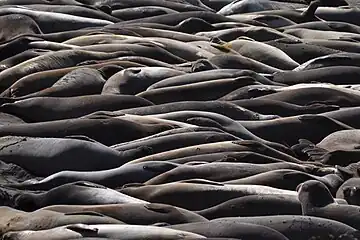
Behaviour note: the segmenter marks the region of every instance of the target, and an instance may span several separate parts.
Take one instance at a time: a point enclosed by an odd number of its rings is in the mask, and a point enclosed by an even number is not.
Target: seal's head
[[[297,189],[298,193],[298,198],[301,203],[302,207],[302,211],[304,215],[308,214],[316,208],[320,207],[324,207],[329,204],[334,203],[334,200],[329,190],[326,186],[326,185],[319,181],[313,180],[309,180],[299,185]]]

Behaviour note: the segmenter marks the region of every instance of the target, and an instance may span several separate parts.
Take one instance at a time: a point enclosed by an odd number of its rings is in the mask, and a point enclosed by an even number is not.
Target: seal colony
[[[72,239],[171,240],[189,239],[240,240],[330,240],[358,239],[360,234],[360,10],[358,1],[343,0],[9,0],[0,0],[0,240],[68,240]]]

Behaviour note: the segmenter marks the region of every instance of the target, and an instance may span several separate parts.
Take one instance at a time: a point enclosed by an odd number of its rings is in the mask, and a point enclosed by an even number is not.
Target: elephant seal
[[[30,49],[20,53],[16,54],[13,56],[9,57],[5,59],[0,62],[0,71],[2,71],[9,68],[21,63],[32,58],[37,57],[44,54],[49,53],[49,50],[41,49]]]
[[[243,77],[223,79],[212,80],[205,82],[195,83],[179,86],[162,88],[147,90],[135,95],[144,98],[156,104],[160,104],[167,103],[175,101],[206,101],[215,100],[219,98],[240,87],[252,84],[260,84],[256,80],[252,78],[247,76],[243,76]],[[199,95],[198,92],[203,92],[204,94]]]
[[[41,209],[63,213],[80,212],[89,212],[87,211],[95,212],[117,219],[127,224],[149,225],[157,223],[177,224],[195,222],[207,222],[207,219],[197,214],[182,208],[175,207],[170,205],[154,203],[145,204],[141,203],[125,203],[123,204],[93,205],[55,205],[46,207]]]
[[[298,185],[305,181],[312,180],[316,180],[321,182],[325,184],[330,189],[333,194],[335,194],[337,190],[344,181],[341,177],[336,174],[329,174],[325,176],[321,177],[298,171],[294,170],[282,169],[274,170],[239,179],[223,182],[226,184],[250,184],[270,186],[276,188],[282,189],[291,190],[295,191]]]
[[[210,221],[210,223],[206,223],[207,229],[212,224],[216,225],[220,224],[223,225],[241,223],[249,223],[268,227],[281,233],[290,239],[297,240],[310,239],[315,236],[319,239],[328,239],[332,236],[337,237],[350,231],[354,231],[355,229],[345,224],[333,220],[309,216],[289,215],[279,215],[277,216],[270,216],[248,217],[232,217],[215,219]],[[187,224],[174,225],[169,228],[183,230],[190,230],[194,229],[202,223],[191,223]]]
[[[359,230],[360,222],[360,207],[351,205],[340,205],[335,202],[330,192],[324,184],[318,181],[314,180],[309,180],[311,181],[306,181],[300,185],[298,192],[299,192],[299,199],[301,203],[303,215],[320,217],[335,220],[346,224]]]
[[[44,193],[29,193],[23,192],[14,196],[14,206],[18,209],[28,211],[34,211],[47,206],[64,204],[71,205],[85,205],[108,204],[131,203],[147,203],[147,202],[121,193],[112,189],[93,183],[82,181],[66,184],[52,189]]]
[[[219,218],[228,217],[241,217],[260,216],[283,215],[302,215],[301,205],[297,198],[293,196],[269,195],[251,195],[232,199],[224,202],[212,207],[195,212],[201,215],[210,220]]]
[[[151,161],[163,161],[177,159],[187,157],[195,156],[201,154],[212,154],[224,152],[240,152],[244,151],[247,152],[251,151],[262,154],[266,155],[270,157],[295,163],[301,163],[303,162],[292,156],[277,150],[273,148],[261,143],[257,141],[247,140],[240,140],[236,141],[229,141],[214,143],[202,144],[183,148],[171,150],[169,151],[151,155],[145,157],[139,158],[133,161],[129,162],[129,164],[140,162]]]
[[[256,99],[250,99],[234,100],[230,102],[244,108],[258,113],[267,115],[270,114],[274,114],[283,117],[288,117],[297,115],[326,113],[329,112],[339,110],[340,106],[326,104],[316,103],[308,105],[302,106],[304,105],[298,105],[276,100],[264,100],[254,98]],[[328,116],[341,122],[342,121],[334,117]],[[351,126],[353,125],[343,122],[348,125]]]
[[[292,70],[297,71],[309,70],[326,67],[337,66],[360,66],[358,62],[359,57],[360,59],[360,54],[354,53],[342,52],[321,56],[308,60],[309,61],[303,63],[299,66],[296,68]]]
[[[11,136],[46,137],[58,137],[62,138],[73,135],[83,135],[99,142],[102,144],[109,146],[119,143],[134,140],[140,137],[143,137],[158,133],[163,131],[175,128],[177,125],[169,124],[168,122],[162,123],[160,121],[156,122],[141,123],[140,121],[134,121],[117,118],[108,118],[104,119],[72,119],[33,123],[19,124],[15,124],[0,126],[0,137]],[[31,125],[32,130],[28,131]]]
[[[88,212],[77,213],[74,211],[66,213],[57,212],[49,210],[41,210],[30,212],[25,212],[8,207],[2,206],[0,209],[1,215],[0,232],[0,236],[10,231],[38,230],[42,230],[49,229],[69,224],[74,224],[78,223],[87,224],[121,224],[122,222],[113,218],[109,217],[93,212],[88,211]]]
[[[286,37],[280,38],[268,39],[265,43],[275,47],[283,51],[284,52],[295,61],[301,64],[303,64],[308,61],[310,61],[315,58],[327,56],[327,55],[340,53],[341,51],[330,48],[304,42],[304,41],[294,39],[290,39]]]
[[[235,120],[255,120],[271,118],[272,114],[264,115],[259,115],[256,111],[252,112],[246,108],[238,107],[234,104],[229,102],[223,101],[182,101],[180,102],[168,103],[150,106],[125,109],[120,111],[127,114],[146,115],[150,115],[180,111],[201,111],[217,113],[226,116]]]
[[[38,97],[16,101],[13,103],[0,105],[0,111],[3,112],[15,115],[29,122],[41,122],[80,117],[100,110],[109,111],[153,105],[151,102],[140,97],[127,95],[83,95],[85,96],[65,97]]]
[[[183,224],[170,226],[168,228],[172,229],[183,228],[187,228],[191,232],[197,233],[207,237],[227,237],[250,240],[251,239],[263,239],[261,240],[270,239],[278,240],[282,239],[284,240],[289,239],[279,232],[269,227],[263,226],[257,224],[253,224],[233,222],[231,223],[229,222],[225,224],[218,222],[208,221],[207,225],[199,223],[195,223],[188,225]]]
[[[360,206],[360,197],[359,193],[360,193],[359,189],[360,183],[359,178],[350,178],[341,185],[338,190],[335,197],[345,199],[349,204],[354,205]]]
[[[272,142],[291,145],[297,144],[299,138],[301,138],[310,140],[312,142],[318,142],[328,135],[336,131],[353,129],[353,128],[336,120],[318,115],[301,115],[299,116],[289,117],[269,120],[263,121],[240,121],[241,125],[242,125],[248,130],[257,136]],[[287,133],[291,130],[290,128],[293,133],[290,137]],[[305,130],[313,129],[311,132]],[[287,131],[284,129],[288,129]]]
[[[61,78],[55,83],[52,86],[36,92],[20,97],[20,99],[26,98],[41,97],[69,97],[87,95],[97,94],[101,93],[101,91],[106,81],[104,74],[101,74],[101,72],[95,69],[87,68],[83,67],[72,71]]]
[[[89,60],[101,60],[115,58],[124,54],[122,52],[114,53],[107,53],[95,52],[80,50],[62,50],[60,51],[52,52],[30,59],[15,66],[11,68],[5,70],[0,73],[0,82],[1,90],[3,91],[9,87],[19,79],[32,73],[48,70],[54,69],[58,69],[66,67],[72,67],[82,62]]]
[[[60,171],[66,170],[81,171],[92,171],[109,169],[118,167],[122,165],[127,161],[135,159],[148,153],[148,149],[134,149],[130,151],[120,152],[117,151],[95,142],[73,138],[42,138],[14,137],[9,136],[0,138],[1,147],[0,158],[6,163],[13,163],[23,168],[36,176],[40,176],[45,177]],[[34,148],[38,150],[34,153]],[[107,161],[102,161],[105,157]]]
[[[265,43],[254,41],[243,39],[238,39],[229,42],[223,45],[225,48],[229,48],[239,53],[243,56],[256,60],[270,66],[283,70],[292,70],[300,65],[292,59],[285,53],[281,50]]]
[[[166,183],[194,178],[211,180],[214,181],[223,182],[238,179],[242,180],[243,179],[255,175],[278,169],[294,169],[308,171],[313,171],[311,166],[301,166],[297,164],[289,163],[278,163],[262,164],[240,163],[235,163],[217,162],[215,163],[210,163],[190,165],[191,163],[187,165],[180,166],[176,168],[163,173],[147,181],[145,184],[153,185]],[[261,183],[258,185],[267,185]],[[295,189],[286,188],[290,190],[294,190]],[[250,184],[258,184],[254,182]]]
[[[6,186],[18,189],[35,190],[51,190],[52,188],[61,186],[61,185],[79,181],[86,181],[101,185],[110,188],[115,188],[122,187],[123,185],[135,182],[138,183],[142,183],[156,176],[179,166],[179,164],[163,161],[152,161],[148,162],[144,162],[136,164],[130,164],[128,165],[101,171],[71,171],[67,170],[58,172],[40,180],[34,179],[34,178],[25,180],[21,183],[7,184]]]
[[[161,67],[145,67],[143,68],[129,68],[121,71],[115,74],[107,80],[102,90],[102,94],[125,94],[134,95],[139,93],[147,89],[151,85],[155,83],[164,79],[176,76],[182,75],[185,73],[177,70]]]
[[[48,239],[48,236],[53,236],[57,239],[66,239],[88,237],[120,238],[129,240],[131,239],[138,240],[146,238],[150,240],[167,239],[173,240],[195,238],[206,238],[202,236],[194,233],[164,228],[155,226],[131,225],[121,224],[123,225],[115,224],[98,224],[94,225],[78,224],[74,224],[72,225],[68,225],[46,230],[30,231],[8,232],[2,237],[9,239],[17,239],[21,240],[30,239],[36,239],[43,240]]]
[[[176,182],[158,185],[153,185],[131,186],[132,185],[126,186],[119,190],[122,193],[151,202],[168,204],[184,208],[190,210],[200,210],[211,207],[233,198],[249,195],[265,194],[284,195],[297,195],[295,191],[282,190],[265,186],[253,185],[238,185],[224,184],[200,179],[198,180],[191,180],[180,182]],[[195,199],[200,200],[202,201],[195,201]]]

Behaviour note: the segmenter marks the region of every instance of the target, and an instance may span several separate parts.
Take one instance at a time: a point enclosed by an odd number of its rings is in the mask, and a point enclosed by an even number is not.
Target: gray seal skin
[[[45,177],[58,172],[66,170],[81,171],[96,171],[115,168],[121,166],[126,162],[146,155],[148,150],[144,149],[135,149],[131,151],[119,152],[100,144],[88,141],[68,138],[41,138],[11,137],[9,136],[0,138],[1,148],[0,156],[3,161],[7,163],[12,163],[17,165],[37,176]],[[37,149],[36,154],[34,153],[33,149]],[[102,159],[108,159],[104,162]]]
[[[341,107],[355,107],[359,105],[360,101],[360,96],[357,91],[346,89],[342,89],[338,87],[310,87],[306,88],[293,89],[263,96],[262,96],[255,99],[268,100],[272,100],[281,101],[294,104],[303,105],[318,103],[326,104],[337,105]]]
[[[336,131],[353,129],[353,128],[336,120],[326,117],[319,115],[301,115],[299,116],[289,117],[270,120],[262,121],[239,121],[243,127],[244,127],[255,135],[272,142],[284,143],[291,145],[297,144],[299,138],[311,140],[309,141],[314,142],[318,142],[328,135]],[[293,134],[289,135],[288,133],[290,130]],[[276,137],[274,134],[276,131]]]
[[[355,128],[360,128],[360,125],[358,121],[357,120],[360,113],[360,107],[359,107],[353,106],[355,107],[341,108],[342,109],[327,112],[320,114],[334,119],[335,119],[346,124]]]
[[[296,28],[292,29],[284,30],[284,33],[292,35],[302,39],[315,39],[332,40],[332,39],[336,40],[351,39],[356,41],[360,39],[360,34],[344,32],[332,31],[325,31],[308,29]]]
[[[333,8],[335,7],[329,8],[321,8],[321,7],[317,10],[316,15],[323,19],[327,21],[337,21],[344,22],[357,25],[358,27],[360,23],[359,20],[360,13],[358,9],[353,7],[345,8]]]
[[[135,182],[138,183],[142,183],[156,176],[179,166],[179,164],[163,161],[150,161],[148,162],[138,163],[100,171],[60,171],[40,180],[32,179],[16,184],[8,184],[6,186],[18,189],[31,190],[51,190],[51,189],[68,183],[80,181],[86,181],[102,185],[109,188],[113,188],[122,187],[123,185]]]
[[[154,203],[147,204],[137,203],[126,203],[124,204],[93,205],[55,205],[43,208],[40,210],[48,210],[63,213],[80,212],[96,212],[112,218],[117,219],[127,224],[131,224],[148,225],[163,222],[161,223],[174,224],[197,222],[207,222],[207,219],[195,213],[182,208],[175,207],[170,205]]]
[[[1,27],[0,36],[0,42],[6,42],[19,36],[20,35],[35,35],[40,34],[42,33],[37,23],[30,17],[25,15],[17,14],[10,14],[8,15],[0,16],[0,29]],[[10,31],[8,26],[12,26]]]
[[[279,69],[274,67],[269,66],[260,62],[247,57],[244,57],[240,55],[226,55],[222,54],[224,55],[218,55],[213,57],[209,59],[210,62],[215,65],[219,68],[228,68],[232,69],[237,68],[241,69],[252,70],[259,73],[270,73],[268,74],[283,71]]]
[[[164,80],[157,82],[148,87],[149,90],[154,89],[168,87],[185,85],[186,84],[196,83],[219,79],[234,78],[244,76],[248,76],[252,77],[259,82],[266,84],[276,84],[265,78],[261,79],[257,75],[257,73],[249,71],[238,69],[216,69],[212,70],[203,71],[199,72],[189,73],[185,75],[181,75],[164,79]]]
[[[356,25],[338,21],[317,21],[315,22],[309,22],[305,23],[297,24],[290,26],[279,28],[279,30],[284,30],[288,29],[301,28],[317,30],[330,31],[335,31],[344,32],[355,33],[360,34],[360,27]]]
[[[233,140],[240,140],[240,139],[230,134],[223,132],[203,131],[198,132],[193,132],[177,133],[166,136],[161,136],[153,138],[145,139],[143,141],[139,141],[135,140],[136,142],[132,144],[130,143],[128,144],[126,143],[119,146],[114,145],[113,148],[119,151],[129,150],[133,148],[143,147],[147,147],[151,149],[151,154],[154,154],[167,151],[185,147],[202,144],[216,142],[228,141]]]
[[[111,12],[112,16],[117,17],[125,21],[130,20],[136,19],[142,17],[148,17],[166,14],[171,13],[176,13],[177,11],[165,7],[153,6],[143,6],[141,7],[137,7],[121,9],[113,11]]]
[[[59,240],[65,240],[73,238],[92,237],[107,237],[128,240],[139,240],[143,239],[156,240],[176,240],[194,238],[201,238],[205,239],[205,237],[194,233],[164,228],[156,226],[131,225],[123,224],[122,225],[116,224],[98,224],[94,225],[74,224],[46,230],[33,231],[8,232],[2,237],[7,239],[28,240],[46,240],[49,236],[53,236]]]
[[[353,178],[351,178],[344,182],[339,188],[336,194],[337,199],[338,198],[345,199],[349,204],[354,205],[360,206],[360,183],[359,178],[355,177]]]
[[[115,16],[111,15],[95,9],[92,9],[86,6],[66,5],[61,5],[54,3],[56,4],[27,4],[25,7],[32,10],[39,11],[51,12],[67,14],[71,15],[76,16],[91,18],[95,19],[111,21],[112,22],[116,22],[121,21]]]
[[[102,90],[102,94],[123,94],[134,95],[143,91],[147,89],[151,85],[155,83],[164,79],[185,74],[186,73],[176,70],[167,68],[159,67],[146,67],[142,68],[129,68],[121,71],[115,74],[108,79],[105,84]]]
[[[144,123],[117,118],[97,119],[72,119],[33,123],[19,124],[15,124],[3,126],[0,127],[0,136],[17,136],[40,137],[57,137],[62,138],[73,135],[82,135],[93,139],[105,145],[110,146],[115,144],[129,141],[161,132],[167,130],[175,128],[176,125],[165,123]]]
[[[230,41],[234,40],[239,37],[248,37],[257,41],[264,42],[282,38],[289,39],[294,41],[299,39],[294,36],[287,34],[282,33],[276,30],[269,27],[259,26],[251,26],[247,27],[239,27],[220,30],[215,31],[201,32],[197,33],[194,35],[207,37],[212,38],[216,38],[220,39],[224,41]],[[230,22],[236,21],[236,19],[231,19]]]
[[[0,9],[0,15],[17,14],[21,14],[26,15],[32,18],[36,21],[40,28],[43,33],[55,32],[59,32],[69,30],[74,30],[89,27],[102,27],[114,23],[107,20],[95,19],[87,17],[81,17],[68,14],[59,13],[33,10],[27,8],[23,8],[14,6],[8,6]]]
[[[246,181],[247,178],[252,176],[256,177],[258,174],[265,173],[270,173],[274,170],[283,171],[279,169],[293,169],[308,172],[312,171],[311,165],[301,167],[297,164],[289,163],[284,162],[284,163],[257,164],[245,163],[235,163],[217,162],[215,163],[208,163],[191,165],[191,163],[176,168],[160,174],[144,183],[146,184],[154,185],[158,184],[162,184],[177,181],[191,179],[205,179],[213,181],[223,182],[227,181],[233,182],[237,182],[237,179]],[[271,185],[261,183],[248,181],[249,184],[266,185],[270,186]],[[289,190],[294,190],[297,185],[292,188],[286,188]],[[285,172],[291,172],[290,170],[282,170]],[[279,186],[273,186],[280,188]]]
[[[290,190],[296,190],[297,186],[303,182],[309,180],[316,180],[326,184],[334,195],[339,187],[344,181],[341,177],[336,174],[329,174],[325,176],[320,177],[296,170],[280,169],[278,170],[274,170],[239,179],[224,182],[227,184],[249,184],[270,186],[276,188]]]
[[[115,58],[123,54],[121,53],[107,53],[95,52],[80,50],[61,50],[63,51],[51,52],[28,60],[11,68],[5,70],[0,73],[0,84],[2,91],[9,87],[18,80],[23,77],[29,74],[42,71],[54,69],[58,69],[66,67],[71,67],[82,62],[89,60],[103,60],[108,59]],[[56,61],[53,59],[57,59]]]
[[[340,53],[341,51],[330,48],[308,43],[298,40],[290,40],[292,39],[282,37],[282,38],[267,40],[265,43],[275,47],[281,50],[298,63],[302,64],[315,58],[316,58],[332,54]]]
[[[343,53],[338,51],[338,53],[335,53],[318,57],[317,58],[313,58],[301,64],[301,65],[294,69],[294,71],[299,71],[308,70],[326,67],[337,66],[360,66],[359,62],[360,56],[360,54],[356,53],[347,53],[349,52]]]
[[[156,104],[166,103],[180,101],[206,101],[215,100],[221,97],[238,88],[251,84],[260,84],[250,77],[244,76],[243,77],[224,79],[211,80],[206,82],[195,83],[172,87],[161,88],[149,90],[144,91],[136,95],[144,98]],[[202,91],[202,94],[196,94]]]
[[[194,211],[198,214],[210,220],[219,218],[228,217],[243,217],[260,216],[283,215],[302,215],[301,204],[297,198],[293,196],[269,195],[249,195],[251,196],[246,196],[232,199],[224,202],[212,207],[198,211]]]
[[[280,239],[284,240],[289,239],[279,232],[269,227],[256,224],[241,223],[235,222],[223,224],[221,222],[217,222],[209,221],[207,225],[199,223],[191,223],[190,225],[184,224],[169,226],[170,229],[185,228],[189,231],[203,235],[207,237],[232,237],[245,240],[256,239],[267,240],[273,239],[280,240]]]
[[[72,71],[84,67],[97,69],[101,72],[101,69],[111,65],[115,65],[120,68],[133,67],[138,67],[142,65],[136,63],[132,63],[127,61],[109,61],[102,63],[85,65],[83,66],[70,67],[51,70],[42,71],[27,75],[21,78],[0,94],[1,97],[11,97],[15,98],[30,94],[44,89],[50,87],[54,84],[61,78]],[[103,72],[103,73],[108,79],[107,73]],[[46,81],[43,80],[46,79]]]
[[[14,208],[27,211],[34,211],[47,206],[54,205],[86,205],[109,204],[132,203],[147,203],[147,202],[121,193],[112,189],[93,183],[82,181],[71,183],[60,186],[43,193],[27,193],[23,192],[14,196]]]
[[[29,122],[41,122],[50,121],[80,117],[94,112],[103,110],[106,111],[119,110],[123,109],[154,105],[147,100],[140,97],[127,95],[84,95],[86,96],[64,97],[38,97],[21,100],[8,104],[4,104],[0,106],[0,111],[3,112],[15,115]]]
[[[291,9],[302,8],[306,6],[305,4],[301,4],[285,2],[281,2],[265,0],[260,1],[246,0],[245,1],[235,2],[228,4],[221,9],[216,13],[224,15],[229,15],[243,13],[257,12],[261,11],[270,10],[278,10],[282,9],[285,10]]]
[[[251,151],[266,155],[274,158],[290,162],[297,163],[301,163],[303,162],[289,155],[274,149],[266,145],[256,141],[246,140],[242,140],[238,141],[228,141],[224,142],[203,144],[172,150],[169,151],[151,155],[145,157],[139,158],[129,163],[130,164],[137,162],[152,161],[169,161],[181,158],[194,156],[201,154],[211,154],[225,152],[240,152],[244,151],[247,152]]]
[[[104,216],[104,215],[89,212],[76,213],[75,211],[64,213],[47,210],[42,209],[37,211],[31,212],[25,212],[8,207],[2,206],[0,209],[1,215],[0,232],[0,236],[10,231],[37,230],[43,230],[65,225],[70,224],[82,223],[85,224],[121,224],[122,222],[113,218]]]
[[[208,228],[212,229],[211,224],[218,225],[218,224],[225,225],[229,224],[246,223],[254,224],[268,227],[281,233],[290,239],[295,240],[311,239],[313,237],[317,237],[317,239],[328,239],[332,237],[337,237],[349,231],[354,231],[354,228],[342,223],[333,220],[309,216],[289,215],[280,215],[278,216],[270,216],[248,217],[235,217],[221,218],[210,221],[210,223],[206,223]],[[185,230],[192,230],[202,223],[192,223],[188,224],[173,225],[170,228],[174,229]]]
[[[296,23],[301,23],[315,21],[321,21],[321,19],[315,15],[315,13],[318,7],[322,4],[320,0],[316,0],[311,2],[307,8],[302,12],[296,9],[292,10],[277,10],[261,11],[261,14],[266,15],[276,15],[284,17]]]
[[[275,100],[250,99],[244,99],[240,100],[235,100],[230,102],[244,108],[258,113],[267,115],[268,114],[274,114],[283,117],[288,117],[296,115],[311,114],[316,114],[325,113],[333,111],[339,110],[339,106],[333,105],[323,104],[317,103],[303,106]],[[328,116],[341,122],[341,120],[334,117]],[[346,124],[352,126],[351,124],[344,122]]]
[[[340,40],[331,40],[311,39],[306,39],[305,41],[308,43],[313,44],[319,46],[325,47],[341,51],[353,53],[360,53],[360,50],[358,45],[354,42],[348,42]]]
[[[278,88],[279,89],[283,88],[281,86],[269,85],[249,85],[237,89],[218,99],[218,100],[223,101],[228,101],[246,99],[252,99],[271,94],[278,92]]]
[[[46,96],[53,97],[69,97],[87,95],[97,94],[101,93],[101,91],[106,81],[106,80],[99,70],[88,68],[79,68],[67,74],[61,78],[54,84],[50,87],[34,93],[26,95],[20,98],[29,98]]]
[[[228,117],[216,113],[200,111],[177,111],[173,112],[161,114],[149,115],[151,117],[174,121],[182,122],[199,126],[208,127],[216,127],[224,131],[242,139],[249,140],[256,140],[286,153],[291,154],[288,148],[278,143],[271,142],[267,140],[261,138],[249,131],[239,123],[241,121],[235,121]]]
[[[342,66],[333,66],[329,67],[325,67],[317,69],[306,70],[300,71],[294,71],[282,72],[273,74],[270,78],[273,81],[291,85],[301,83],[309,83],[317,81],[322,83],[345,84],[354,84],[359,83],[356,81],[360,75],[360,67]]]
[[[239,53],[243,56],[248,57],[273,67],[284,70],[292,70],[300,65],[292,59],[285,53],[277,48],[272,46],[265,43],[243,39],[237,39],[224,44],[224,47],[234,50]]]
[[[150,106],[125,109],[120,111],[116,111],[113,113],[122,112],[127,114],[146,115],[150,115],[157,114],[174,112],[179,111],[201,111],[217,113],[226,116],[235,120],[254,120],[267,119],[274,115],[262,115],[257,113],[257,111],[253,112],[245,108],[239,107],[235,104],[229,102],[223,101],[181,101],[183,102],[168,103]]]
[[[161,24],[172,25],[173,26],[178,24],[182,21],[187,19],[191,17],[194,17],[199,18],[206,21],[211,24],[215,23],[224,22],[228,22],[232,19],[212,12],[202,11],[192,11],[190,12],[176,13],[157,16],[151,17],[142,18],[133,20],[116,23],[112,25],[107,26],[104,28],[121,27],[130,23],[138,23],[142,22],[151,23],[157,23]]]
[[[200,161],[201,162],[233,162],[261,164],[273,163],[284,162],[285,160],[278,159],[273,157],[270,157],[266,155],[257,153],[250,151],[243,151],[239,152],[235,151],[225,151],[224,152],[203,154],[195,155],[186,157],[182,157],[169,160],[170,162],[182,164],[187,164]]]
[[[250,195],[266,194],[283,195],[291,195],[296,196],[298,192],[294,191],[284,190],[270,187],[257,185],[236,185],[226,184],[200,179],[196,179],[194,180],[190,180],[157,185],[141,185],[134,186],[130,185],[118,190],[120,192],[130,196],[151,202],[168,204],[194,211],[195,210],[200,210],[211,207],[233,198]]]
[[[9,68],[21,63],[32,58],[40,56],[50,52],[49,50],[39,49],[31,49],[23,52],[10,57],[5,59],[0,62],[0,71],[2,71]]]
[[[318,181],[311,180],[305,182],[301,184],[298,191],[299,193],[298,197],[301,203],[302,207],[302,213],[303,215],[320,217],[335,220],[346,224],[359,230],[360,224],[360,207],[351,205],[338,205],[334,200],[330,192],[324,184]]]

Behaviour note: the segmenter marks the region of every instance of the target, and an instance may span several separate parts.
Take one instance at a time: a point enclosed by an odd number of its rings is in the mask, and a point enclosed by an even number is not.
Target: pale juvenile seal
[[[301,203],[302,207],[302,211],[303,215],[313,216],[331,219],[344,223],[359,230],[360,222],[360,207],[356,206],[348,205],[338,205],[334,200],[330,192],[324,184],[318,181],[311,180],[305,182],[301,184],[298,191],[299,195],[298,197]]]
[[[131,224],[148,225],[163,222],[161,223],[174,224],[197,222],[207,222],[207,219],[197,214],[182,208],[175,207],[170,205],[154,203],[147,204],[139,203],[127,203],[123,204],[94,205],[55,205],[43,208],[40,210],[47,210],[64,213],[79,212],[89,212],[87,211],[95,212],[117,219],[127,224]]]
[[[200,210],[211,207],[233,198],[250,195],[264,194],[285,195],[294,195],[298,194],[294,191],[283,190],[265,186],[255,185],[238,185],[224,184],[200,179],[198,180],[192,180],[156,185],[130,186],[125,186],[119,190],[122,193],[151,202],[162,203],[168,204],[184,208],[190,210]]]
[[[25,180],[21,183],[7,184],[6,186],[18,189],[35,190],[51,190],[51,189],[68,183],[80,181],[86,181],[105,186],[105,187],[114,188],[122,187],[123,185],[135,182],[138,183],[142,183],[162,173],[170,170],[179,166],[179,164],[163,161],[152,161],[135,164],[131,164],[127,165],[100,171],[60,171],[41,180],[38,180],[34,178]]]
[[[268,44],[255,41],[252,41],[244,39],[239,39],[228,42],[222,46],[234,50],[244,56],[258,61],[273,67],[284,70],[292,70],[300,65],[292,59],[285,53],[281,50]]]
[[[156,104],[167,103],[174,101],[204,101],[215,100],[221,97],[238,88],[251,84],[260,84],[256,80],[252,78],[247,76],[243,76],[243,77],[223,79],[212,80],[205,82],[195,83],[179,86],[162,88],[147,90],[135,95],[141,97],[142,97]],[[204,94],[196,94],[200,92]]]
[[[24,240],[29,240],[36,239],[43,240],[48,239],[48,236],[54,236],[58,239],[64,240],[66,239],[86,237],[86,236],[91,237],[121,238],[125,240],[138,240],[146,238],[150,240],[167,239],[173,240],[195,238],[206,238],[201,235],[189,232],[170,229],[154,226],[133,225],[105,224],[90,225],[80,224],[74,224],[46,230],[34,231],[28,231],[10,232],[5,234],[4,238]]]
[[[31,212],[25,212],[8,207],[4,207],[0,207],[1,216],[0,231],[0,236],[10,231],[37,230],[43,230],[65,225],[78,223],[89,224],[121,224],[122,222],[113,218],[104,216],[104,215],[94,213],[88,212],[77,213],[74,211],[66,213],[57,212],[49,210],[42,209],[37,211]]]
[[[172,69],[160,67],[147,67],[143,68],[129,68],[119,72],[114,75],[107,80],[102,90],[102,94],[125,94],[134,95],[143,91],[147,89],[151,85],[157,82],[167,78],[184,74],[184,72]]]
[[[147,202],[121,193],[112,189],[93,183],[82,181],[66,184],[52,189],[47,192],[41,193],[29,193],[23,192],[14,196],[14,207],[21,210],[30,211],[34,211],[41,208],[52,205],[85,205],[108,204],[133,203],[147,203]]]

